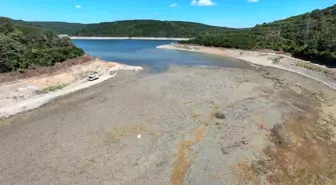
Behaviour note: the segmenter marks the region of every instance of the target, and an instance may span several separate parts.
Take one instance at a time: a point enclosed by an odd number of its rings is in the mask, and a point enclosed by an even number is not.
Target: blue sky
[[[316,9],[320,9],[336,4],[336,0],[0,0],[0,16],[31,21],[59,21],[88,23],[105,22],[118,20],[137,19],[177,20],[200,22],[207,24],[240,28],[253,26],[259,23],[268,22],[307,12]]]

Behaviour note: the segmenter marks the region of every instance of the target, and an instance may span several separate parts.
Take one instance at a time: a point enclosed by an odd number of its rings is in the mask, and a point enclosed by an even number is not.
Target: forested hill
[[[325,9],[312,11],[312,12],[289,18],[284,20],[272,22],[272,23],[258,25],[250,29],[238,30],[232,31],[225,33],[221,33],[199,36],[193,40],[185,41],[181,43],[197,44],[209,46],[246,49],[250,50],[257,49],[272,49],[272,50],[289,52],[295,57],[330,66],[336,66],[336,5]]]
[[[143,20],[131,20],[127,21],[123,21],[109,22],[96,24],[92,24],[88,25],[79,31],[77,32],[77,36],[110,36],[133,37],[182,37],[186,38],[193,37],[200,35],[208,34],[217,33],[223,32],[229,30],[234,30],[231,28],[219,27],[215,26],[211,26],[203,24],[190,22],[172,21]]]
[[[17,20],[11,20],[14,24],[23,25],[36,28],[54,32],[56,34],[65,34],[73,36],[105,36],[128,37],[180,37],[187,38],[207,34],[219,33],[230,30],[236,30],[232,28],[213,26],[207,25],[199,23],[178,21],[169,21],[147,20],[128,20],[122,21],[108,22],[93,24],[68,23],[64,22],[36,22]]]
[[[58,22],[43,22],[27,21],[17,20],[13,20],[11,21],[15,24],[24,25],[31,27],[38,28],[36,29],[41,29],[46,31],[50,31],[56,34],[61,34],[74,35],[80,30],[86,26],[88,25],[84,24],[76,23]]]
[[[14,24],[11,19],[0,17],[0,72],[8,72],[21,69],[34,68],[56,64],[56,62],[60,62],[83,55],[84,53],[82,49],[76,48],[68,38],[60,38],[56,35],[54,33],[35,28],[29,25],[21,24]]]
[[[77,32],[76,36],[108,36],[131,37],[183,37],[185,38],[190,37],[194,37],[198,35],[201,35],[214,33],[218,33],[229,30],[234,30],[231,28],[219,27],[215,26],[211,26],[203,24],[190,22],[172,21],[141,20],[131,20],[127,21],[122,21],[110,22],[95,24],[90,24],[85,27]]]

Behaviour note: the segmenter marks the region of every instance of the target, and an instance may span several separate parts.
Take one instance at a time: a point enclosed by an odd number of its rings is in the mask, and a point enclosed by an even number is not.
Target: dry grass
[[[256,185],[263,184],[300,185],[332,185],[336,184],[336,143],[331,140],[333,133],[329,130],[316,123],[316,119],[307,119],[307,117],[299,117],[284,124],[275,126],[271,131],[270,139],[272,144],[265,148],[264,152],[268,159],[255,161],[251,163],[240,163],[238,166],[238,178],[240,182],[239,184],[252,184]]]
[[[195,130],[194,135],[195,133],[194,139],[190,140],[183,140],[179,143],[175,161],[173,167],[172,175],[171,175],[170,179],[173,185],[183,185],[184,183],[184,179],[189,170],[192,160],[194,156],[193,152],[192,147],[193,146],[199,143],[204,137],[206,127],[205,125],[201,125],[198,129]]]
[[[36,91],[36,94],[45,94],[50,92],[54,92],[58,90],[62,89],[68,85],[66,84],[58,84],[56,85],[47,87],[40,90]]]
[[[264,153],[267,159],[252,162],[251,164],[243,163],[239,166],[240,172],[239,179],[244,182],[249,182],[252,184],[266,184],[264,183],[287,185],[332,185],[336,184],[336,143],[332,140],[334,134],[325,124],[321,124],[321,118],[318,109],[311,106],[306,106],[303,114],[299,115],[283,124],[274,126],[270,131],[270,145],[264,149]],[[328,120],[334,122],[336,120]]]
[[[304,89],[302,93],[289,92],[283,95],[288,99],[287,103],[291,101],[293,105],[301,110],[292,114],[292,118],[288,120],[283,124],[279,125],[275,125],[272,129],[265,130],[269,132],[269,143],[264,149],[262,159],[255,161],[242,163],[238,165],[238,178],[242,184],[253,184],[257,185],[262,184],[300,185],[332,185],[336,184],[336,143],[333,139],[334,133],[331,126],[335,125],[335,119],[327,113],[320,95],[307,92]]]
[[[307,119],[307,117],[299,117],[284,124],[286,125],[274,127],[271,133],[271,140],[273,144],[265,149],[265,154],[271,159],[268,161],[264,161],[264,165],[260,166],[265,168],[266,174],[271,184],[311,184],[336,184],[336,144],[330,139],[334,136],[328,129],[323,127],[317,123],[317,119]],[[259,171],[254,168],[253,171]]]
[[[296,66],[308,69],[309,70],[315,71],[318,72],[327,72],[327,70],[322,68],[322,67],[317,66],[313,64],[303,62],[300,62],[296,63]]]

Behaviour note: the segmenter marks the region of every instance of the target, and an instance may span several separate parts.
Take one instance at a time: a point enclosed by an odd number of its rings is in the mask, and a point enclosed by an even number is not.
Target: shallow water
[[[143,66],[147,67],[152,71],[156,71],[158,72],[166,70],[171,65],[203,66],[235,67],[249,67],[249,65],[242,61],[236,59],[220,57],[221,56],[209,55],[185,51],[157,49],[156,46],[173,43],[177,41],[171,41],[163,40],[165,41],[151,40],[73,40],[76,46],[80,47],[87,53],[96,57],[98,57],[104,60],[123,63],[131,65]]]

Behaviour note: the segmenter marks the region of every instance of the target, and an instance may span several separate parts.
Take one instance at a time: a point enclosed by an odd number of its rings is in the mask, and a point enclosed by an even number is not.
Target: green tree
[[[52,33],[47,31],[42,30],[27,26],[17,25],[13,24],[10,19],[4,18],[0,18],[0,72],[7,72],[16,70],[20,69],[33,68],[44,66],[52,65],[58,62],[62,62],[68,59],[74,58],[80,56],[84,54],[83,50],[75,47],[72,43],[70,39],[64,38],[61,39]]]
[[[330,66],[336,66],[336,5],[322,10],[315,10],[309,13],[293,17],[287,19],[266,24],[258,25],[250,29],[235,30],[217,34],[199,36],[189,41],[183,41],[180,43],[197,44],[208,46],[214,46],[231,48],[250,49],[270,49],[278,51],[285,51],[290,53],[295,57]]]

